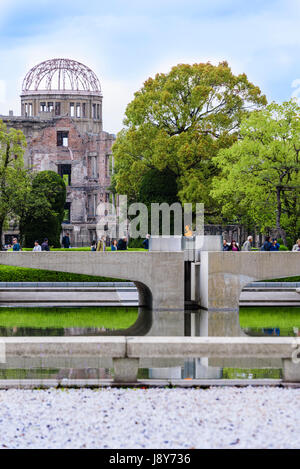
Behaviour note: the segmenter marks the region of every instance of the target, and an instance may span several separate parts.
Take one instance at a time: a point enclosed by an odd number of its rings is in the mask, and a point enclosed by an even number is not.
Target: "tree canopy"
[[[243,119],[240,132],[241,140],[232,145],[229,149],[222,150],[213,160],[221,172],[220,176],[214,178],[212,195],[222,208],[223,215],[231,218],[235,217],[240,222],[251,223],[257,227],[263,232],[271,228],[276,227],[279,236],[285,239],[287,233],[291,241],[299,237],[300,231],[300,107],[294,100],[280,104],[271,103],[266,109],[254,112],[247,118]]]
[[[24,162],[23,157],[26,145],[26,140],[24,134],[20,131],[12,128],[8,130],[5,124],[0,119],[0,248],[2,248],[2,234],[4,222],[15,215],[18,203],[18,200],[23,199],[27,189],[27,174],[24,168]]]
[[[118,193],[127,194],[130,200],[137,200],[144,175],[151,169],[155,168],[161,171],[167,169],[176,174],[179,198],[183,202],[204,202],[207,214],[214,212],[214,203],[210,196],[211,178],[217,171],[212,159],[221,148],[227,148],[235,142],[242,117],[253,108],[260,108],[266,104],[266,99],[258,87],[249,82],[245,74],[235,76],[225,61],[216,66],[209,63],[189,64],[180,64],[172,68],[168,74],[158,74],[153,78],[149,78],[141,89],[135,93],[133,101],[127,107],[124,120],[125,128],[119,133],[113,148],[115,160],[115,186]]]
[[[60,239],[61,225],[64,215],[64,207],[66,199],[66,187],[62,178],[56,173],[52,171],[42,171],[33,175],[30,191],[24,204],[23,210],[20,221],[20,229],[25,247],[29,247],[33,246],[35,240],[42,242],[44,238],[48,238],[49,244],[55,247],[60,247]]]

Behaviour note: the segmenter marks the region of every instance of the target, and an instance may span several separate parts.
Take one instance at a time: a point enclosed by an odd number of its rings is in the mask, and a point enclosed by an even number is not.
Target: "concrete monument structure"
[[[136,284],[139,292],[139,304],[154,310],[183,311],[186,293],[185,278],[186,264],[184,251],[163,252],[165,251],[135,252],[122,251],[112,252],[0,252],[0,264],[86,274],[131,280]],[[240,294],[244,286],[254,281],[300,275],[300,255],[296,252],[214,252],[200,251],[200,262],[190,262],[195,277],[189,284],[194,290],[192,294],[195,302],[208,314],[208,328],[205,335],[235,336],[240,331],[238,315]],[[214,320],[217,316],[223,318],[218,325]]]

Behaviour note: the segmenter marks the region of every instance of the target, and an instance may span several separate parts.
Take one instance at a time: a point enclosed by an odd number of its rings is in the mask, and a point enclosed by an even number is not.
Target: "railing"
[[[119,383],[136,383],[140,358],[176,358],[199,357],[245,357],[260,358],[264,357],[281,358],[283,366],[283,381],[290,382],[300,382],[300,337],[187,337],[93,337],[6,337],[0,339],[0,363],[6,363],[7,358],[16,357],[28,358],[37,357],[87,357],[96,356],[100,358],[105,357],[113,358],[114,372],[114,382]]]

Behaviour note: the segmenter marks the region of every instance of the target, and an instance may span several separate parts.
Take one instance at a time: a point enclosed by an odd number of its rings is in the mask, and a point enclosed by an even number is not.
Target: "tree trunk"
[[[2,237],[3,229],[4,219],[5,221],[4,217],[3,219],[0,219],[0,251],[4,250],[3,249]]]
[[[285,230],[282,229],[281,224],[282,205],[281,198],[281,186],[277,186],[276,190],[277,202],[276,224],[276,228],[282,239],[283,239],[284,245],[286,245],[286,234]]]

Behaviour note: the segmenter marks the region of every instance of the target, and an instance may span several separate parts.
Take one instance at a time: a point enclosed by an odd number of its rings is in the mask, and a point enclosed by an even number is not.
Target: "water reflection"
[[[299,335],[298,329],[293,328],[289,329],[269,328],[260,329],[248,328],[243,330],[236,323],[237,318],[227,313],[213,313],[202,310],[189,312],[179,311],[150,311],[145,308],[139,308],[137,321],[131,327],[121,330],[110,330],[99,327],[88,327],[48,328],[0,327],[0,336],[91,336],[112,335],[180,336],[184,335],[189,336],[227,335],[233,335],[268,336]],[[201,357],[201,358],[180,359],[176,358],[162,359],[157,358],[140,360],[139,378],[162,379],[230,379],[281,378],[281,359],[225,358],[227,359]],[[42,379],[51,378],[59,380],[76,379],[105,379],[113,377],[113,368],[112,359],[108,358],[88,357],[71,357],[66,357],[10,357],[6,364],[0,364],[0,379]]]

